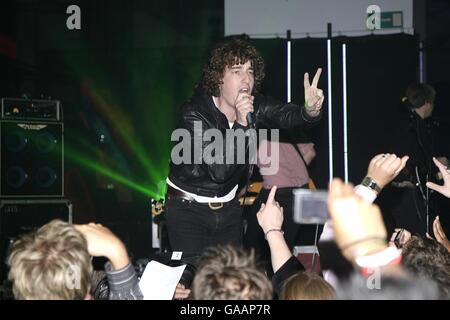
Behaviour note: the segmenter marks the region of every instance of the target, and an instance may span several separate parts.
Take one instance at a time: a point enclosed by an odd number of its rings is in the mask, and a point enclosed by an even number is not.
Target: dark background
[[[135,258],[147,256],[151,250],[151,228],[150,199],[163,196],[170,152],[170,134],[175,126],[178,108],[191,94],[201,75],[202,67],[212,46],[224,36],[223,1],[150,1],[138,0],[116,1],[97,0],[65,1],[16,0],[0,2],[0,97],[50,97],[61,101],[64,109],[65,141],[67,149],[65,177],[66,197],[74,203],[74,222],[98,221],[112,228],[125,242]],[[423,41],[426,58],[426,80],[437,89],[435,117],[450,117],[450,2],[442,0],[430,1],[415,1],[415,35],[366,36],[353,38],[339,37],[333,39],[333,99],[335,176],[343,176],[341,43],[347,43],[349,127],[349,154],[350,180],[357,183],[364,175],[368,161],[373,155],[382,152],[390,130],[395,129],[398,102],[408,84],[418,80],[419,41]],[[300,104],[303,100],[303,73],[307,71],[313,74],[318,66],[326,67],[326,39],[310,39],[293,40],[292,101]],[[253,40],[266,59],[267,73],[262,92],[285,100],[285,41],[281,39]],[[319,153],[310,170],[319,188],[325,188],[328,180],[328,145],[326,120],[309,134]],[[82,30],[66,29],[66,8],[72,4],[80,5]],[[327,82],[325,69],[319,84],[326,92]]]

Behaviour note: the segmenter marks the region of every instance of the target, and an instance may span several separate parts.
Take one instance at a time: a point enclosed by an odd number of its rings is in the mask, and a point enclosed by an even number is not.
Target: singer
[[[232,38],[222,43],[212,50],[210,58],[203,69],[203,76],[192,97],[183,107],[178,129],[183,129],[190,133],[193,146],[203,136],[203,132],[195,132],[194,123],[200,122],[202,130],[215,128],[221,131],[224,137],[227,129],[244,131],[261,128],[298,128],[312,126],[320,121],[322,105],[324,100],[323,90],[317,88],[322,69],[318,69],[310,84],[308,72],[304,74],[305,106],[300,106],[290,103],[286,104],[258,93],[258,89],[264,77],[264,62],[259,52],[245,39]],[[240,191],[245,190],[252,170],[252,165],[233,162],[227,163],[226,151],[230,148],[224,148],[222,155],[224,161],[216,163],[207,163],[201,159],[193,159],[188,163],[176,163],[171,159],[169,174],[167,178],[166,211],[166,219],[171,251],[181,251],[191,256],[200,255],[205,247],[215,245],[236,244],[241,246],[243,235],[243,223],[239,198]],[[201,147],[206,148],[215,141],[202,140]],[[230,142],[234,145],[236,151],[238,142]]]

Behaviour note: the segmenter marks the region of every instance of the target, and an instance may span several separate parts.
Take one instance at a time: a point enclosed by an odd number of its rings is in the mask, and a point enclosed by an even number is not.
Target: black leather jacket
[[[193,149],[191,149],[191,164],[182,163],[177,165],[171,161],[170,166],[169,179],[176,185],[184,190],[201,196],[220,197],[226,195],[238,184],[245,185],[248,175],[250,166],[246,164],[225,164],[226,155],[223,151],[223,164],[207,164],[203,161],[199,164],[193,163]],[[255,94],[254,109],[256,128],[281,128],[308,127],[317,123],[321,116],[313,118],[307,115],[303,107],[293,104],[284,104],[271,98]],[[194,122],[199,121],[202,125],[202,135],[205,130],[213,128],[219,129],[225,136],[225,130],[230,128],[226,117],[215,105],[211,96],[205,94],[202,90],[198,89],[190,100],[183,106],[181,122],[177,127],[189,130],[192,147],[195,139],[197,142],[201,139],[200,132],[196,132],[197,137],[194,136]],[[232,128],[245,130],[250,129],[235,122]],[[202,139],[202,151],[213,142]],[[238,146],[234,145],[236,156],[236,150]]]

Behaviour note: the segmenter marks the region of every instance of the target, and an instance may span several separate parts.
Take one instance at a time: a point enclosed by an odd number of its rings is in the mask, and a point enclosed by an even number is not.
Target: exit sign
[[[381,29],[402,28],[403,28],[403,12],[401,11],[395,11],[391,12],[381,12],[381,25],[380,23]]]

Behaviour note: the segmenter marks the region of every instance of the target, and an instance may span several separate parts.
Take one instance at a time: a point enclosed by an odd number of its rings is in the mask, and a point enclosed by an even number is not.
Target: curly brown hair
[[[402,263],[404,267],[415,275],[421,276],[432,280],[437,283],[441,298],[446,299],[450,299],[450,254],[445,247],[436,241],[418,236],[412,236],[410,240],[402,247]]]
[[[232,39],[220,44],[212,50],[210,58],[203,70],[203,77],[201,82],[201,86],[206,92],[208,94],[216,97],[220,95],[220,90],[219,85],[223,83],[222,81],[226,67],[231,67],[237,64],[244,64],[248,61],[251,61],[254,70],[255,88],[254,90],[258,90],[261,83],[265,76],[264,67],[264,61],[262,57],[255,47],[251,45],[248,41],[241,39]]]

